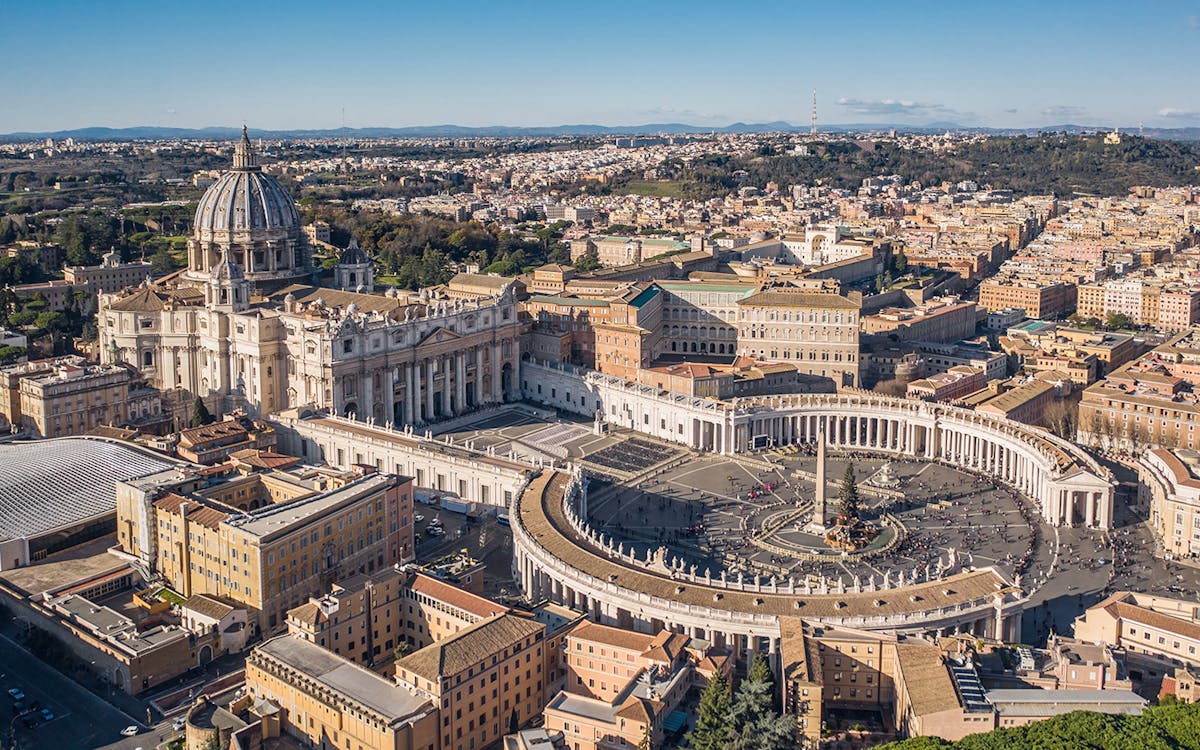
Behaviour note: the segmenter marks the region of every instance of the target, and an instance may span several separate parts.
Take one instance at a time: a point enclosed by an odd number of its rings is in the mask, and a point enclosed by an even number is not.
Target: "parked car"
[[[175,731],[179,731],[185,728],[186,724],[186,718],[181,717],[174,720],[172,724],[172,729]]]
[[[51,710],[47,708],[43,708],[40,712],[42,719],[47,722],[51,721],[56,717]]]
[[[121,730],[120,734],[123,736],[128,737],[134,736],[138,734],[140,730],[138,726],[134,725],[131,725]]]
[[[14,701],[19,701],[24,699],[24,693],[18,688],[12,688],[7,691],[8,693]]]

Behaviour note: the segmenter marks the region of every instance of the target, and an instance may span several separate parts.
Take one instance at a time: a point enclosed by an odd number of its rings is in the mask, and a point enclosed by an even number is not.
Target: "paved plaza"
[[[465,422],[441,434],[457,443],[521,458],[581,462],[588,476],[591,524],[641,556],[661,546],[701,572],[769,576],[852,581],[925,574],[950,561],[952,548],[960,566],[994,566],[1011,578],[1019,574],[1028,599],[1022,640],[1039,644],[1051,632],[1070,633],[1075,616],[1112,591],[1127,589],[1178,597],[1200,598],[1200,568],[1153,557],[1154,541],[1147,524],[1128,507],[1130,495],[1118,495],[1116,525],[1111,532],[1047,526],[1016,492],[985,477],[941,464],[889,459],[873,454],[830,452],[827,468],[827,513],[836,515],[839,484],[848,460],[855,465],[864,517],[874,521],[887,511],[903,525],[902,539],[893,551],[859,557],[842,556],[802,529],[812,512],[816,459],[813,455],[764,453],[735,457],[699,454],[621,429],[596,436],[591,421],[546,418],[517,406]],[[490,528],[481,547],[476,529],[429,547],[467,547],[486,559],[490,592],[514,590],[506,576],[512,549],[498,540],[506,531]],[[755,545],[750,539],[776,526],[769,541],[802,554],[782,555]],[[870,481],[887,464],[896,483],[891,492],[872,489]],[[801,553],[822,549],[827,556],[815,561]],[[873,546],[888,543],[889,528]]]

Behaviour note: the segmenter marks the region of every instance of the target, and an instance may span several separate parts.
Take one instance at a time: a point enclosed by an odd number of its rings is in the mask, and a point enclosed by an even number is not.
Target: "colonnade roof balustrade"
[[[563,505],[572,483],[571,473],[553,469],[532,480],[519,498],[513,524],[519,550],[523,537],[541,550],[539,555],[585,578],[592,591],[584,589],[579,592],[622,608],[647,604],[663,608],[663,614],[645,612],[648,617],[686,614],[727,613],[726,624],[748,620],[765,624],[784,616],[866,625],[914,627],[965,611],[993,608],[998,597],[1011,604],[1022,596],[996,569],[988,568],[954,574],[946,578],[882,589],[819,594],[773,592],[768,582],[755,591],[752,583],[699,583],[688,576],[671,577],[636,569],[590,549],[585,541],[574,539]],[[565,577],[557,580],[574,588],[575,584]],[[777,586],[787,589],[786,579]],[[619,598],[605,598],[606,592]]]

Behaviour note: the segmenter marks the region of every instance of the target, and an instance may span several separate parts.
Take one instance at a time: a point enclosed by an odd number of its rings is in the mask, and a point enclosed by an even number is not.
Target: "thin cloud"
[[[873,116],[898,116],[911,117],[934,116],[964,116],[970,114],[959,112],[942,104],[898,99],[863,99],[842,97],[837,100],[837,105],[854,114]]]
[[[702,112],[686,108],[680,109],[664,106],[658,106],[650,109],[641,111],[638,115],[656,118],[674,118],[694,122],[698,120],[710,122],[727,122],[731,119],[725,114]]]
[[[1200,110],[1188,110],[1177,108],[1172,108],[1168,107],[1158,110],[1157,114],[1161,117],[1173,119],[1188,119],[1186,120],[1200,119]]]
[[[1063,118],[1077,117],[1086,114],[1086,110],[1083,106],[1069,105],[1053,105],[1042,110],[1041,114],[1048,117]]]
[[[1002,111],[1009,114],[1014,114],[1018,112],[1018,108],[1014,107],[1010,107],[1012,108],[1007,108]]]

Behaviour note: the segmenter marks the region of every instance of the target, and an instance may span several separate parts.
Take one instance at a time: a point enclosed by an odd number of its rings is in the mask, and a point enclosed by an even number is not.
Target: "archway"
[[[507,400],[508,395],[511,391],[513,371],[511,363],[505,363],[501,370],[501,396],[502,400]]]
[[[353,414],[357,414],[358,408],[356,402],[350,402],[345,405],[343,412],[344,416],[349,416]]]
[[[213,661],[213,654],[212,649],[208,644],[201,647],[198,653],[198,664],[202,667]]]

